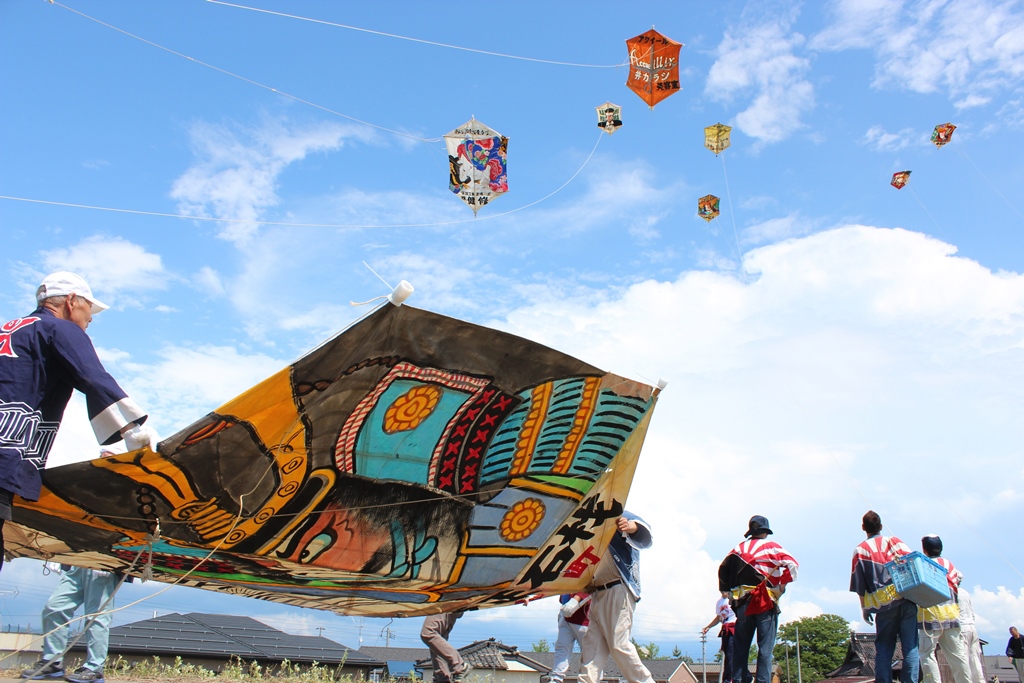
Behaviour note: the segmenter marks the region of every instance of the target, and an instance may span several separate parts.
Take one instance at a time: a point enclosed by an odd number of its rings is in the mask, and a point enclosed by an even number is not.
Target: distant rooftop
[[[202,656],[227,659],[235,655],[245,660],[289,661],[297,663],[309,663],[314,661],[325,664],[344,663],[355,666],[372,666],[380,662],[323,636],[304,636],[288,634],[249,617],[194,613],[184,614],[173,613],[113,628],[110,632],[110,653],[168,656]],[[83,642],[72,649],[85,649]]]

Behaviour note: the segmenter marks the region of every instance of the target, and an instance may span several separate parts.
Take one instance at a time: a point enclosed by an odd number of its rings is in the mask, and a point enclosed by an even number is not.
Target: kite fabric
[[[731,145],[730,139],[731,127],[720,123],[717,123],[704,129],[705,135],[705,147],[717,155]]]
[[[496,197],[508,191],[507,174],[507,153],[508,139],[471,117],[472,119],[444,136],[448,155],[450,176],[448,188],[473,209],[474,214]]]
[[[626,41],[630,67],[627,85],[633,91],[653,109],[655,105],[681,89],[679,79],[679,57],[682,44],[666,37],[653,29]]]
[[[953,133],[956,128],[954,124],[947,122],[948,123],[936,125],[931,136],[931,142],[935,144],[937,148],[940,148],[950,141]]]
[[[598,120],[597,126],[608,134],[612,134],[622,126],[621,113],[621,107],[610,102],[606,102],[596,108]]]
[[[720,214],[720,198],[710,194],[698,199],[698,216],[709,222]]]
[[[508,605],[529,596],[578,592],[589,582],[622,513],[658,392],[522,338],[410,307],[387,304],[295,362],[159,444],[157,452],[145,449],[46,470],[38,503],[15,498],[14,520],[4,526],[8,554],[106,570],[150,570],[156,580],[352,615],[405,616]]]
[[[894,173],[890,184],[898,190],[903,188],[907,183],[912,172],[908,170]]]

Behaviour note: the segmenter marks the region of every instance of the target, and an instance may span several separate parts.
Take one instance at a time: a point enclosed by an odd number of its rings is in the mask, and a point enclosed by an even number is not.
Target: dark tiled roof
[[[539,671],[544,672],[549,671],[551,664],[540,660],[537,656],[547,654],[550,658],[554,656],[549,653],[521,653],[516,646],[509,646],[491,638],[487,640],[477,641],[458,649],[466,662],[476,669],[505,670],[509,669],[507,661],[511,659],[532,667]],[[417,659],[417,665],[421,668],[428,668],[432,666],[429,649],[423,649],[421,654]],[[372,648],[375,655],[384,648]],[[370,648],[363,648],[362,652],[366,653]]]
[[[305,663],[315,661],[327,664],[345,663],[357,666],[369,666],[376,662],[341,644],[324,637],[291,635],[247,617],[193,613],[185,615],[174,613],[113,628],[110,632],[110,652],[127,654],[199,656],[226,659],[234,655],[246,660],[292,661]]]
[[[507,670],[508,666],[504,656],[517,653],[517,648],[506,646],[494,640],[494,639],[482,641],[477,641],[459,650],[466,662],[478,669]]]
[[[1001,683],[1019,683],[1019,677],[1016,671],[1010,663],[1008,658],[1003,655],[985,655],[983,662],[986,678],[990,682],[993,676],[997,676]]]
[[[643,660],[644,664],[652,674],[652,677],[658,680],[667,680],[681,667],[687,667],[686,663],[681,659],[677,659],[663,660],[659,659],[657,660]]]
[[[827,675],[827,679],[858,679],[864,677],[875,678],[875,633],[852,633],[848,646],[848,650],[844,661],[838,668]],[[893,660],[893,670],[901,670],[903,658],[901,643],[897,642]]]

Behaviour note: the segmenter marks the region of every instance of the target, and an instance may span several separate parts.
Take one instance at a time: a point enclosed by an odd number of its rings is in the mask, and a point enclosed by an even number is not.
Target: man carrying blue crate
[[[940,645],[952,672],[955,683],[970,683],[970,667],[963,644],[959,619],[958,590],[963,576],[948,559],[941,557],[943,545],[939,535],[930,535],[922,538],[923,553],[946,570],[946,578],[950,591],[950,599],[930,607],[918,607],[918,616],[922,683],[941,683],[939,666],[935,652],[936,645]]]
[[[892,683],[892,669],[897,639],[899,639],[903,654],[900,678],[901,683],[917,683],[919,671],[919,640],[917,624],[917,606],[897,593],[886,564],[899,557],[910,553],[910,549],[898,537],[881,535],[882,524],[878,514],[870,509],[862,518],[862,529],[868,537],[856,547],[853,557],[850,590],[860,596],[863,617],[867,624],[874,623],[876,629],[875,652],[875,683]]]

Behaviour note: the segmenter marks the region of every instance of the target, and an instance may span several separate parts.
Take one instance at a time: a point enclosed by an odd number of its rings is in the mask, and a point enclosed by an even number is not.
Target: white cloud
[[[196,274],[193,278],[194,285],[208,296],[215,297],[225,294],[225,289],[219,273],[214,269],[208,266],[203,266]]]
[[[311,201],[289,219],[305,223],[326,221],[349,225],[428,224],[419,229],[361,230],[265,227],[258,238],[240,245],[242,270],[231,276],[205,268],[192,280],[212,293],[225,293],[244,319],[249,334],[263,341],[275,339],[268,331],[295,330],[295,347],[300,350],[349,324],[366,310],[350,308],[349,301],[365,301],[389,292],[352,254],[363,252],[374,255],[366,260],[393,285],[404,278],[418,288],[410,304],[470,317],[517,305],[533,287],[551,284],[530,279],[524,286],[521,272],[495,272],[495,255],[513,253],[522,261],[537,260],[532,251],[548,251],[561,240],[566,249],[579,249],[580,234],[604,231],[628,234],[636,243],[645,244],[687,189],[680,184],[660,185],[650,168],[641,162],[600,159],[577,182],[583,187],[576,199],[550,209],[543,203],[531,211],[493,218],[465,218],[471,213],[455,198],[436,193],[374,192],[348,189]],[[582,281],[610,278],[596,269],[588,273],[573,272],[552,286],[574,288]],[[280,277],[282,263],[294,264],[286,278]],[[614,176],[597,169],[609,164],[617,166]],[[511,244],[507,236],[512,233],[525,236]]]
[[[778,142],[789,137],[803,126],[801,116],[815,105],[814,88],[805,77],[810,68],[809,60],[796,54],[805,42],[803,36],[792,31],[797,12],[792,10],[771,12],[772,16],[759,22],[745,22],[728,30],[717,50],[717,58],[710,70],[704,94],[717,101],[732,102],[739,98],[750,98],[746,108],[735,116],[735,125],[746,134],[764,143]]]
[[[982,633],[997,634],[1008,639],[1007,629],[1013,624],[1023,629],[1021,617],[1024,612],[1024,588],[1012,589],[999,585],[992,589],[985,589],[975,584],[969,591],[976,616],[976,628]],[[1002,652],[1001,641],[997,640],[995,650]],[[1019,574],[1016,579],[1021,580]]]
[[[923,533],[941,532],[950,555],[971,582],[981,635],[991,637],[1024,606],[1024,592],[1014,593],[1014,575],[998,583],[989,572],[1001,562],[988,548],[956,554],[974,542],[976,527],[993,539],[1012,538],[1012,521],[1022,513],[1024,467],[1005,468],[1024,457],[1019,409],[1024,393],[1024,276],[992,271],[957,255],[950,245],[908,230],[847,226],[758,248],[746,254],[741,275],[689,270],[670,281],[647,280],[619,290],[593,290],[580,283],[566,291],[542,282],[519,290],[534,303],[512,311],[500,325],[618,373],[671,382],[659,401],[628,505],[654,525],[655,546],[642,554],[645,599],[638,608],[634,636],[641,642],[689,642],[713,614],[717,563],[740,538],[751,513],[768,515],[778,540],[802,562],[799,577],[783,601],[784,621],[829,611],[857,620],[857,599],[847,592],[850,552],[861,539],[860,517],[869,506],[880,510],[888,526],[911,543]],[[185,343],[163,349],[156,364],[140,364],[115,349],[102,351],[128,391],[151,411],[165,437],[290,362],[232,347],[188,347]],[[477,281],[473,262],[454,267],[406,253],[371,263],[388,280],[409,279],[432,301],[456,306]],[[533,605],[472,613],[462,622],[462,632],[500,636],[501,624],[526,619],[545,635],[554,623],[551,600]],[[69,406],[53,462],[96,456],[98,450],[80,401]],[[304,617],[288,623],[288,630],[310,632],[319,622]]]
[[[1024,457],[1019,409],[1024,395],[1024,276],[987,270],[938,240],[904,230],[849,226],[758,248],[745,254],[745,280],[717,272],[689,271],[670,282],[648,280],[614,293],[587,292],[541,300],[513,312],[499,325],[612,370],[649,381],[670,380],[658,403],[628,506],[654,523],[655,545],[642,559],[646,598],[637,614],[638,639],[646,643],[645,633],[692,633],[709,620],[716,593],[715,566],[740,537],[751,514],[768,515],[778,540],[801,561],[801,574],[784,600],[785,619],[827,611],[858,619],[857,598],[848,592],[850,554],[862,537],[859,518],[869,506],[880,510],[887,525],[911,543],[925,533],[940,532],[954,561],[968,577],[983,575],[996,560],[988,547],[976,550],[978,527],[991,539],[1011,538],[1010,521],[1022,511],[1020,498],[992,499],[992,471],[1004,471],[1008,490],[1021,488],[1021,467],[1006,473],[1005,464]],[[943,489],[955,471],[955,488]]]
[[[981,101],[984,93],[996,93],[1015,86],[1024,72],[1024,13],[1018,3],[993,0],[951,0],[944,2],[913,2],[874,0],[838,0],[831,5],[832,23],[811,41],[812,48],[820,50],[872,49],[876,56],[875,86],[881,88],[900,88],[922,93],[943,92],[962,98],[960,102],[970,107]]]
[[[958,111],[983,106],[987,104],[991,101],[992,97],[986,97],[971,93],[962,99],[955,102],[954,105]]]
[[[279,360],[261,353],[245,353],[233,347],[187,344],[182,342],[175,346],[167,346],[157,352],[157,360],[151,364],[133,361],[130,355],[116,349],[98,348],[97,352],[108,371],[116,377],[119,384],[150,416],[148,424],[157,430],[161,438],[167,438],[289,364],[295,359]],[[76,392],[68,406],[47,464],[51,467],[100,457],[100,449],[90,425],[83,396]],[[120,445],[111,450],[124,450]]]
[[[285,122],[269,122],[253,130],[232,129],[226,126],[203,123],[194,124],[191,132],[193,151],[198,161],[174,182],[170,196],[179,201],[179,211],[190,215],[211,216],[236,222],[222,223],[221,237],[243,243],[253,235],[266,212],[278,204],[277,188],[278,178],[285,168],[313,153],[339,149],[348,138],[372,139],[372,135],[366,128],[336,124],[321,124],[303,128],[289,125]]]
[[[866,132],[862,142],[867,146],[877,151],[892,152],[904,149],[922,141],[924,135],[919,131],[909,128],[905,128],[895,133],[890,133],[881,126],[873,126]]]
[[[105,303],[120,309],[126,305],[139,305],[140,298],[153,291],[166,289],[175,277],[164,268],[160,255],[149,252],[141,246],[119,237],[106,237],[97,235],[83,240],[73,246],[46,251],[42,255],[42,265],[46,272],[65,270],[75,272],[87,280],[95,296]]]
[[[127,393],[150,413],[153,424],[164,438],[188,425],[289,364],[293,359],[279,360],[262,353],[246,353],[234,347],[205,345],[192,345],[182,342],[177,345],[165,347],[157,352],[158,359],[152,364],[123,360],[109,367]]]
[[[753,225],[743,230],[743,241],[747,244],[762,244],[768,242],[775,242],[809,233],[813,227],[809,221],[802,219],[797,211],[786,216],[770,219]]]

